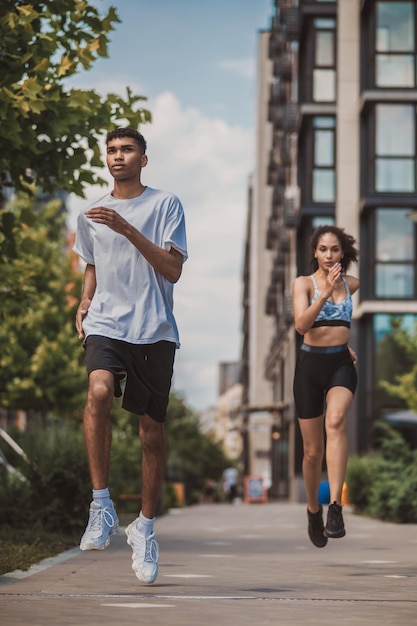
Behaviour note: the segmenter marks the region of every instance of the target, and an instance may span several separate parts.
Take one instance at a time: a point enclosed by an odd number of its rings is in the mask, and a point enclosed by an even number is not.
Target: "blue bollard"
[[[318,495],[318,500],[320,504],[324,505],[329,504],[330,500],[330,493],[329,482],[327,481],[322,481],[319,486]]]

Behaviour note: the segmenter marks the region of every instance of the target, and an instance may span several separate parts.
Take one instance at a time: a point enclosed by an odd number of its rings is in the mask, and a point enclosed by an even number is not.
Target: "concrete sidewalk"
[[[315,548],[308,540],[305,505],[285,503],[274,504],[202,505],[173,511],[157,521],[156,530],[160,546],[160,574],[155,584],[146,587],[137,580],[131,567],[131,551],[122,533],[113,538],[110,548],[101,552],[82,552],[76,549],[30,571],[30,575],[8,574],[0,577],[0,621],[2,626],[91,625],[109,626],[150,625],[154,626],[301,625],[305,624],[378,626],[382,625],[417,625],[417,525],[395,525],[353,515],[348,506],[344,509],[347,537],[330,541],[324,549]]]

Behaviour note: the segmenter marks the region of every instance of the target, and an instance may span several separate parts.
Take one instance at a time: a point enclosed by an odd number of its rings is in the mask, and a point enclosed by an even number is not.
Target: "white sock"
[[[110,496],[109,490],[108,488],[104,488],[104,489],[97,490],[93,489],[92,491],[93,495],[93,500],[100,505],[101,508],[104,508],[112,506],[112,502]]]
[[[141,535],[142,535],[146,538],[152,534],[155,520],[155,517],[150,519],[144,516],[142,512],[140,512],[137,523],[137,528]]]

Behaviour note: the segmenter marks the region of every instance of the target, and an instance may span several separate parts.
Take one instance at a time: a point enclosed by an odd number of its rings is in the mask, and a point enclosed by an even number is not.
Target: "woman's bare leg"
[[[341,504],[343,485],[345,481],[346,472],[348,457],[348,441],[346,431],[346,422],[347,414],[352,403],[353,395],[351,391],[344,387],[335,387],[329,390],[326,400],[327,402],[325,424],[327,441],[326,444],[326,456],[327,470],[330,489],[330,502],[335,502]]]
[[[307,500],[307,508],[312,513],[319,511],[318,493],[322,472],[322,465],[324,453],[324,418],[322,414],[321,416],[310,419],[299,419],[299,423],[303,442],[303,448],[304,452],[302,466],[303,475]]]

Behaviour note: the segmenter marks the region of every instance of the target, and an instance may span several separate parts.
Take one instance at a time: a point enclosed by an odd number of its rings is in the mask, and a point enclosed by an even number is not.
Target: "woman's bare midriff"
[[[313,328],[304,334],[304,343],[308,345],[319,347],[342,345],[348,343],[350,334],[350,329],[344,326],[323,326],[321,327]]]

